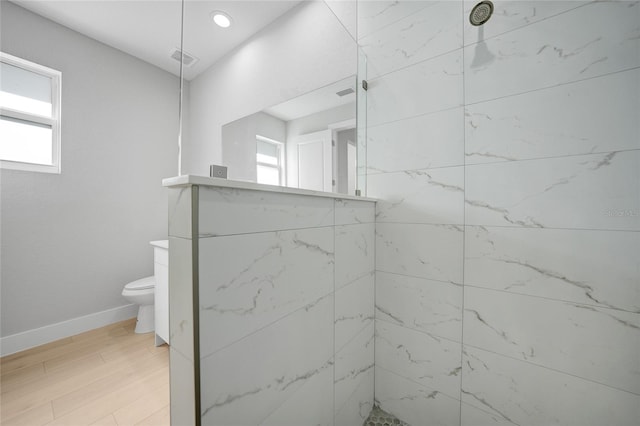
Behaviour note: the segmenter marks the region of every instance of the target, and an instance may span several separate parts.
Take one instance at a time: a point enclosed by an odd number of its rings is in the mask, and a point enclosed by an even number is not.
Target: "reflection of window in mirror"
[[[277,141],[257,135],[256,138],[256,156],[257,178],[258,183],[273,185],[284,185],[284,146],[282,142]]]

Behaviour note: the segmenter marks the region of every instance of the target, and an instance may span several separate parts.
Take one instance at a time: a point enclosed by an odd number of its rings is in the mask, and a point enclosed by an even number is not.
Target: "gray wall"
[[[222,126],[222,151],[224,159],[224,165],[228,167],[228,179],[256,182],[257,178],[256,149],[257,151],[256,136],[261,136],[284,143],[286,136],[286,125],[284,121],[263,112],[259,112]]]
[[[153,264],[150,240],[167,238],[167,197],[160,180],[177,173],[177,128],[179,80],[166,72],[11,4],[2,1],[1,47],[4,52],[62,71],[62,171],[60,175],[1,170],[1,267],[1,335],[5,336],[127,304],[120,294],[126,282],[153,274]]]
[[[631,425],[640,417],[640,301],[638,297],[640,238],[640,54],[640,4],[636,2],[496,2],[494,15],[481,29],[470,26],[467,15],[475,2],[399,2],[384,10],[378,2],[362,2],[360,41],[368,58],[368,196],[378,197],[376,232],[376,401],[411,425],[434,424],[473,426],[493,424]]]

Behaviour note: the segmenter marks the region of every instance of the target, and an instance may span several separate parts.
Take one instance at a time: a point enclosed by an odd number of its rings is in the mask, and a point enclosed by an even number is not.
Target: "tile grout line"
[[[609,77],[613,75],[639,70],[640,66],[632,66],[632,67],[611,71],[596,75],[567,81],[552,85],[539,87],[532,89],[505,95],[494,98],[485,99],[467,104],[467,106],[473,106],[485,103],[488,103],[503,99],[525,95],[540,91],[552,90],[561,87],[570,85],[583,83],[591,80]]]
[[[598,1],[591,1],[553,14],[532,22],[528,22],[520,26],[502,32],[482,40],[484,41],[489,40],[500,37],[505,35],[543,22],[547,20],[555,18],[561,15],[573,12],[577,9],[596,3]],[[480,43],[481,42],[472,42],[467,45],[465,45],[463,40],[463,47],[470,47]],[[463,17],[464,15],[464,9],[463,11]],[[464,34],[463,39],[464,41]]]
[[[466,283],[464,284],[417,276],[382,270],[376,272],[378,272],[420,280],[433,281],[445,285],[453,285],[459,287],[467,286],[468,287],[483,290],[493,291],[518,296],[529,297],[561,303],[567,303],[604,309],[635,314],[640,313],[635,311],[607,306],[592,304],[566,299],[560,299],[516,292],[500,289],[486,287],[476,284],[470,284]]]
[[[565,375],[589,382],[597,385],[602,386],[622,392],[637,396],[640,396],[640,393],[637,393],[617,387],[601,382],[564,371],[539,364],[534,363],[527,360],[516,358],[512,356],[490,350],[474,345],[469,344],[465,346],[496,355],[502,357],[510,359],[514,361],[528,364],[534,367],[540,368],[554,372],[560,374]]]
[[[295,228],[281,228],[269,230],[254,231],[215,235],[209,234],[202,234],[198,236],[199,239],[208,240],[208,239],[252,235],[261,234],[278,233],[292,231],[300,231],[318,229],[324,229],[333,228],[337,226],[346,226],[365,225],[375,223],[373,222],[359,222],[357,223],[348,223],[340,225],[334,225],[332,224],[316,226],[299,227]],[[376,201],[367,200],[363,200],[363,202],[368,202],[373,203]],[[180,236],[175,238],[181,238]]]
[[[464,30],[462,35],[463,41],[462,45],[456,47],[434,55],[416,62],[401,66],[379,74],[371,78],[371,83],[377,80],[388,76],[394,73],[405,70],[417,65],[439,58],[457,51],[461,49],[464,57],[464,50],[480,43],[481,42],[475,42],[468,45],[464,45]],[[534,22],[529,23],[495,35],[483,40],[482,42],[500,37],[507,34],[538,24],[561,15],[573,12],[582,7],[592,4],[599,3],[596,1],[592,2],[560,12],[554,15],[549,16]],[[596,77],[596,76],[593,77],[589,77],[584,80]],[[463,11],[463,21],[464,19],[464,9]],[[558,85],[566,84],[565,82]]]
[[[446,169],[466,167],[475,167],[489,165],[505,165],[533,161],[547,161],[557,159],[595,155],[602,155],[616,153],[632,153],[640,150],[640,148],[631,148],[627,149],[623,149],[599,151],[578,153],[573,153],[540,157],[523,158],[512,160],[498,160],[474,163],[462,163],[415,169],[400,170],[376,171],[368,174],[372,176],[381,176],[391,174],[399,174],[409,172],[418,172],[425,171]],[[465,162],[467,157],[465,153]]]
[[[328,297],[332,297],[334,293],[328,292],[330,293],[325,294],[314,299],[300,307],[292,311],[287,313],[282,316],[263,326],[255,330],[254,330],[238,339],[231,342],[207,354],[202,357],[203,360],[212,356],[215,354],[227,349],[254,335],[259,332],[280,322],[300,311],[310,309],[314,307],[324,299]]]
[[[360,37],[358,37],[360,41],[363,39],[375,34],[395,24],[416,14],[420,12],[426,8],[431,6],[432,5],[427,5],[407,15],[400,17],[393,21],[388,23],[381,27],[371,32]]]
[[[634,66],[632,67],[611,71],[588,77],[571,80],[552,85],[539,87],[519,92],[508,94],[494,98],[483,99],[478,101],[436,110],[423,112],[418,114],[392,120],[380,122],[369,127],[373,128],[379,127],[407,120],[414,119],[425,116],[432,115],[457,109],[496,101],[529,94],[540,91],[545,91],[569,85],[584,83],[591,80],[603,78],[618,74],[639,70],[640,66]],[[418,65],[420,62],[397,70],[397,71]],[[448,52],[448,54],[455,52],[455,50]],[[425,62],[433,58],[422,61]],[[461,56],[464,60],[464,55]]]
[[[465,14],[464,6],[465,2],[461,1],[463,26],[462,35],[462,83],[462,108],[463,112],[462,117],[463,157],[464,162],[463,171],[463,208],[462,215],[463,227],[461,252],[462,284],[461,295],[460,328],[460,365],[459,398],[459,416],[458,421],[460,426],[462,426],[462,399],[463,379],[464,373],[463,369],[464,351],[464,312],[465,290],[465,263],[466,219],[466,200],[467,196],[466,191],[467,188],[466,175],[467,164],[466,159],[467,133],[466,128],[466,115],[467,107],[466,103],[465,64],[464,46],[465,42],[464,32]]]
[[[382,318],[380,318],[379,321],[388,325],[390,325],[421,334],[428,336],[433,339],[438,340],[445,340],[448,342],[460,344],[462,340],[457,340],[434,333],[432,333],[401,324]]]
[[[606,232],[636,233],[640,232],[640,229],[625,229],[603,228],[577,228],[555,227],[518,226],[510,225],[484,225],[472,223],[470,224],[451,224],[416,222],[379,222],[379,225],[420,225],[443,228],[467,227],[488,228],[513,229],[524,230],[542,230],[571,231],[583,231]],[[428,280],[433,278],[424,278]]]
[[[449,398],[455,401],[459,400],[458,398],[444,392],[433,387],[427,386],[421,383],[416,381],[412,378],[404,376],[394,371],[384,367],[380,366],[379,368],[390,374],[392,374],[396,376],[414,384],[422,388],[432,390]],[[410,425],[413,426],[424,426],[422,425]]]

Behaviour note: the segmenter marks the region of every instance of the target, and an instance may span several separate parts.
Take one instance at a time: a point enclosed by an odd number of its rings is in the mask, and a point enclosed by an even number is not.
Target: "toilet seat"
[[[129,283],[123,288],[126,290],[135,290],[133,291],[151,289],[155,287],[155,276],[146,277]]]
[[[122,296],[126,298],[130,303],[139,305],[135,331],[137,333],[145,333],[154,331],[155,326],[154,311],[155,287],[156,282],[154,276],[150,276],[129,283],[122,289]]]

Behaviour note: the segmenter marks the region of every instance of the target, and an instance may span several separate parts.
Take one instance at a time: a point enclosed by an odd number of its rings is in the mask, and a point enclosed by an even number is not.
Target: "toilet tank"
[[[168,266],[169,262],[168,251],[169,247],[168,240],[151,241],[154,251],[154,274],[156,282],[155,293],[155,323],[156,345],[162,344],[163,342],[169,344],[169,311]]]

